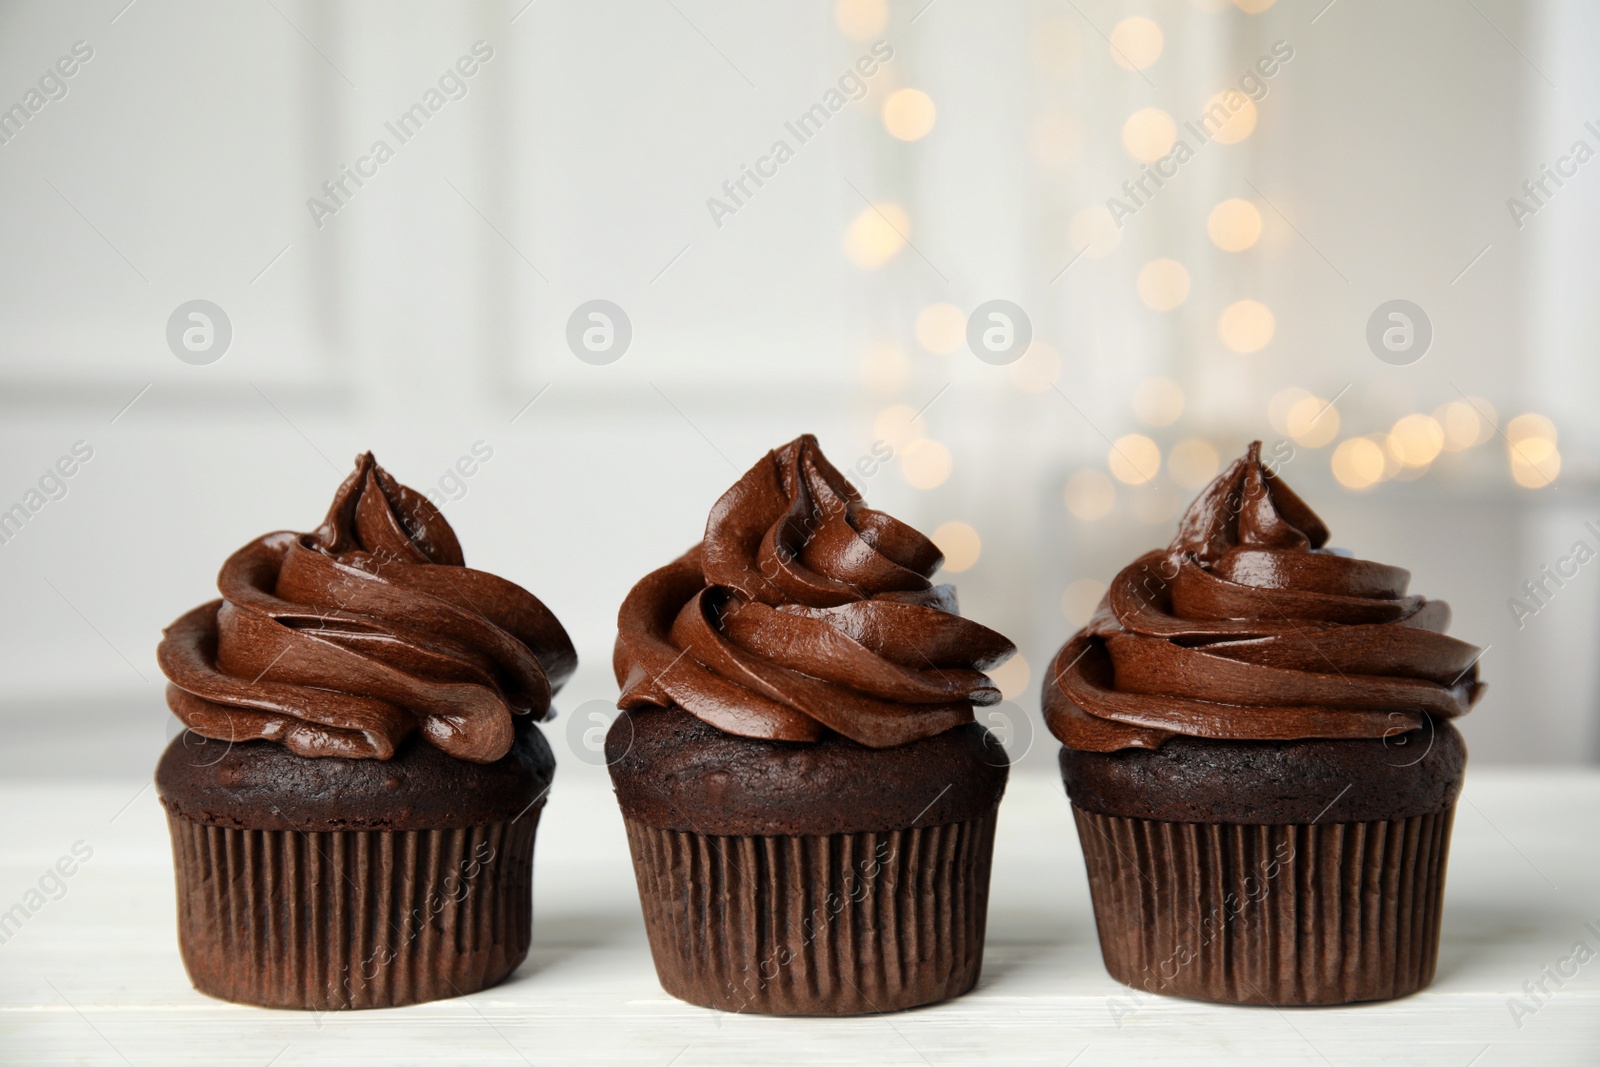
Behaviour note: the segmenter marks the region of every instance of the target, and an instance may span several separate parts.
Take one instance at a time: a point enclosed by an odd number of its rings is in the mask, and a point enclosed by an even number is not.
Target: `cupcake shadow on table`
[[[164,752],[155,777],[175,847],[180,948],[191,980],[202,993],[247,1004],[317,1010],[395,1006],[472,993],[504,979],[524,960],[531,940],[532,861],[536,824],[554,775],[555,758],[535,723],[550,713],[550,699],[577,666],[572,642],[550,611],[520,586],[466,566],[450,525],[424,497],[399,484],[366,453],[339,489],[325,521],[314,533],[274,532],[249,543],[224,562],[217,584],[223,597],[190,611],[167,628],[159,650],[170,709],[189,727]]]
[[[682,1000],[720,1010],[774,1014],[842,1015],[903,1009],[955,997],[974,986],[981,968],[995,823],[1010,764],[996,738],[974,720],[972,708],[1001,699],[984,672],[1016,651],[1004,637],[959,615],[952,587],[931,584],[942,555],[923,534],[867,506],[808,434],[765,456],[712,507],[702,543],[636,584],[620,609],[614,664],[624,710],[607,737],[607,757],[630,842],[649,941],[662,988]]]
[[[1170,547],[1141,556],[1116,576],[1090,623],[1063,646],[1046,677],[1042,695],[1046,723],[1063,746],[1059,761],[1081,840],[1104,963],[1113,977],[1142,991],[1234,1003],[1285,1005],[1339,1004],[1401,997],[1426,986],[1434,977],[1450,831],[1467,755],[1453,722],[1481,696],[1476,647],[1446,636],[1448,605],[1406,593],[1409,572],[1325,548],[1329,530],[1261,458],[1259,441],[1210,485],[1188,510]]]

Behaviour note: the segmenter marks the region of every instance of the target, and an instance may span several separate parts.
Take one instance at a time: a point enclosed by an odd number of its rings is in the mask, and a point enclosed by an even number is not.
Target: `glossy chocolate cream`
[[[833,732],[874,749],[904,745],[973,721],[973,706],[997,703],[1001,693],[983,673],[1016,652],[1000,634],[960,616],[953,587],[930,582],[943,557],[932,542],[914,529],[865,505],[859,494],[823,455],[814,437],[807,434],[765,456],[712,507],[702,544],[638,582],[621,607],[614,663],[624,709],[677,706],[726,733],[766,740],[816,742]]]
[[[1045,718],[1053,734],[1070,749],[1101,752],[1130,748],[1157,748],[1174,735],[1235,740],[1385,738],[1423,727],[1425,714],[1450,720],[1467,712],[1483,691],[1476,665],[1480,649],[1444,634],[1451,616],[1447,604],[1407,593],[1410,572],[1326,549],[1329,532],[1318,516],[1261,461],[1258,441],[1200,494],[1184,516],[1169,548],[1145,554],[1118,574],[1088,625],[1062,647],[1044,687]]]
[[[551,697],[576,668],[576,651],[561,624],[537,598],[509,581],[467,567],[451,526],[426,498],[394,480],[368,453],[357,458],[355,471],[339,488],[325,520],[314,533],[276,532],[258,538],[228,557],[217,579],[222,597],[188,612],[168,627],[158,650],[171,710],[192,731],[214,740],[275,740],[299,756],[389,760],[413,731],[452,757],[481,764],[501,759],[513,745],[513,714],[548,718]]]

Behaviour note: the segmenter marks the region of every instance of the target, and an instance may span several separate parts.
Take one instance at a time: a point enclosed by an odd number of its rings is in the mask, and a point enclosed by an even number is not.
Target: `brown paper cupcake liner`
[[[787,1015],[844,1015],[898,1010],[958,996],[975,986],[981,967],[996,809],[973,821],[892,831],[808,836],[719,836],[659,829],[625,818],[651,948],[662,988],[684,1001],[727,1011]]]
[[[397,1006],[473,993],[501,981],[524,960],[531,940],[532,856],[540,805],[516,819],[467,828],[399,831],[341,831],[247,830],[206,825],[168,813],[176,860],[179,944],[188,974],[199,991],[227,1000],[272,1007],[319,1010]]]
[[[1110,975],[1139,990],[1214,1001],[1282,1006],[1348,1003],[1402,997],[1428,985],[1435,972],[1447,853],[1454,810],[1385,821],[1316,824],[1260,825],[1180,823],[1096,814],[1073,806],[1085,857],[1102,954]]]

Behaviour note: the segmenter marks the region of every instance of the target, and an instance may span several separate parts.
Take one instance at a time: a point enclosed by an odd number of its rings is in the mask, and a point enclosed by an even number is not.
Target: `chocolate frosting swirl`
[[[1092,751],[1158,747],[1175,734],[1222,739],[1383,738],[1422,727],[1427,715],[1453,718],[1467,712],[1485,689],[1477,674],[1478,648],[1444,635],[1451,616],[1447,604],[1406,593],[1410,572],[1325,549],[1329,531],[1320,519],[1261,459],[1259,441],[1206,488],[1183,517],[1170,547],[1145,554],[1117,575],[1090,622],[1062,647],[1043,686],[1044,713],[1050,729],[1068,748]]]
[[[507,754],[513,739],[512,713],[548,718],[551,697],[576,668],[576,651],[561,624],[537,598],[509,581],[467,567],[451,526],[426,498],[396,481],[367,453],[357,457],[355,471],[339,488],[324,523],[313,533],[274,532],[252,541],[228,558],[218,576],[220,598],[188,612],[168,627],[158,650],[170,708],[190,729],[211,739],[278,741],[300,756],[389,759],[412,731],[455,758],[487,764]]]
[[[678,706],[726,733],[769,740],[815,742],[831,731],[873,748],[900,746],[974,720],[971,706],[997,703],[1001,694],[983,673],[1016,652],[1004,636],[960,616],[953,587],[929,582],[944,558],[932,542],[914,529],[865,505],[856,489],[825,459],[813,435],[805,435],[766,455],[712,507],[702,544],[638,582],[621,607],[613,664],[624,709]]]

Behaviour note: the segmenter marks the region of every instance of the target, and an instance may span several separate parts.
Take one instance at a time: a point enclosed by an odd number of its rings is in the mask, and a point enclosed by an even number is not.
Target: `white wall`
[[[231,549],[272,528],[314,526],[354,453],[369,446],[401,480],[425,489],[479,439],[496,452],[448,512],[472,564],[505,574],[546,598],[576,637],[585,667],[561,707],[615,694],[607,669],[616,606],[633,580],[698,538],[709,503],[765,449],[810,429],[838,462],[867,452],[884,405],[927,403],[926,431],[955,457],[948,482],[914,490],[893,463],[866,485],[870,500],[926,530],[958,518],[984,536],[983,558],[956,580],[966,612],[1016,637],[1032,674],[1017,704],[1036,712],[1039,673],[1069,629],[1059,603],[1069,581],[1107,577],[1140,550],[1166,541],[1187,489],[1122,489],[1116,512],[1094,523],[1067,514],[1061,486],[1076,469],[1106,469],[1107,439],[1139,430],[1163,445],[1201,436],[1226,451],[1267,436],[1266,401],[1290,384],[1340,399],[1345,437],[1467,394],[1489,398],[1502,416],[1539,409],[1558,422],[1565,467],[1553,490],[1512,485],[1501,441],[1440,461],[1420,479],[1354,493],[1332,480],[1327,448],[1301,449],[1284,473],[1357,554],[1412,568],[1415,589],[1456,607],[1455,634],[1484,646],[1490,693],[1464,725],[1477,762],[1591,762],[1600,752],[1594,648],[1600,637],[1600,570],[1587,569],[1519,632],[1504,602],[1600,517],[1595,489],[1594,230],[1600,162],[1583,171],[1521,232],[1503,202],[1600,114],[1591,54],[1600,26],[1584,5],[1428,2],[1307,4],[1282,0],[1260,16],[1192,1],[897,5],[880,36],[896,50],[869,87],[719,229],[704,204],[871,47],[840,34],[830,4],[639,3],[226,5],[116,1],[0,7],[0,106],[9,106],[79,39],[95,54],[0,153],[0,509],[13,503],[77,440],[95,456],[0,552],[0,715],[83,726],[100,714],[135,715],[155,740],[166,729],[153,650],[161,626],[212,592],[216,568]],[[1243,144],[1210,146],[1126,229],[1113,255],[1076,262],[1067,224],[1138,170],[1119,145],[1123,119],[1141,106],[1189,117],[1279,39],[1295,47]],[[920,350],[912,325],[935,300],[966,310],[996,295],[1021,303],[1063,362],[1056,389],[1025,392],[1006,369]],[[305,203],[481,39],[494,57],[320,229]],[[1433,352],[1409,368],[1378,363],[1361,339],[1368,312],[1395,295],[1421,302],[1438,330]],[[567,314],[597,296],[627,309],[635,341],[615,365],[582,364],[564,346]],[[233,321],[232,348],[209,367],[180,363],[163,336],[171,310],[194,297],[217,302]],[[905,207],[913,242],[876,271],[851,265],[840,244],[865,197]],[[1166,30],[1165,55],[1141,77],[1114,64],[1102,35],[1128,14],[1147,14]],[[1241,357],[1216,340],[1219,309],[1245,296],[1272,307],[1278,332],[1265,351]],[[1265,228],[1255,249],[1224,254],[1204,236],[1211,204],[1259,193]],[[876,110],[894,87],[923,87],[940,107],[934,133],[909,145],[886,135]],[[1139,267],[1158,255],[1185,261],[1195,285],[1179,310],[1153,313],[1133,293]],[[1128,400],[1135,384],[1158,372],[1183,384],[1190,405],[1175,427],[1141,428]],[[862,386],[863,354],[887,342],[911,355],[910,376],[887,394]],[[1062,160],[1040,159],[1036,130],[1058,118],[1077,131]]]

